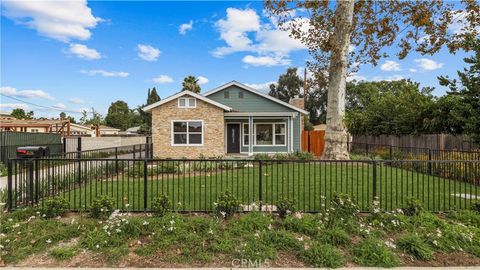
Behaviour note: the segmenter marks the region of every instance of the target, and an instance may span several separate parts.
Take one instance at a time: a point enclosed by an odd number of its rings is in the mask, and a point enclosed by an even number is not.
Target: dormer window
[[[183,98],[178,98],[178,108],[196,108],[196,99],[191,97],[181,97]]]

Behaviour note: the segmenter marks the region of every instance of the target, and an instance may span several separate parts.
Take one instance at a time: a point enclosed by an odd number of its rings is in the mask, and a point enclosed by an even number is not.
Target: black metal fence
[[[125,159],[137,159],[152,158],[152,144],[134,144],[136,145],[131,145],[115,147],[95,149],[94,150],[76,151],[69,152],[49,155],[49,158],[60,158],[75,159],[84,158],[88,159],[95,158]]]
[[[42,205],[47,198],[59,196],[69,201],[71,210],[86,210],[99,195],[107,195],[113,198],[117,209],[136,211],[150,211],[153,199],[166,194],[174,204],[174,209],[180,211],[213,211],[218,195],[228,190],[241,201],[243,210],[248,211],[257,208],[263,210],[275,211],[277,202],[282,199],[289,199],[294,201],[298,210],[306,212],[317,212],[330,207],[329,203],[334,193],[346,193],[354,198],[362,211],[369,211],[374,200],[379,200],[381,209],[386,211],[402,207],[409,196],[421,200],[427,210],[434,211],[443,211],[469,208],[480,196],[480,161],[453,161],[421,160],[401,161],[393,160],[337,161],[317,160],[311,161],[289,160],[262,161],[258,160],[181,160],[127,159],[60,159],[51,158],[31,160],[11,159],[8,165],[9,174],[8,183],[8,209],[12,210],[28,205]],[[15,170],[23,173],[12,174]]]
[[[362,143],[354,143],[350,142],[348,146],[350,153],[376,159],[395,160],[480,160],[480,151],[447,150],[433,149],[429,148],[403,147],[389,145]]]

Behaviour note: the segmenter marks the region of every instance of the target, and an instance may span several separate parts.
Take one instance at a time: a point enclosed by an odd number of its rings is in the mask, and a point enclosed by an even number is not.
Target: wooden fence
[[[354,144],[363,143],[381,145],[390,145],[398,147],[403,147],[424,148],[444,150],[455,150],[472,151],[479,148],[477,147],[468,136],[464,135],[436,134],[426,134],[422,135],[404,135],[400,136],[392,135],[384,135],[374,136],[366,135],[352,136],[351,142]]]
[[[322,156],[324,150],[324,146],[325,144],[324,139],[325,131],[321,130],[308,131],[304,130],[303,132],[302,130],[302,151],[306,152],[310,152],[315,156]]]

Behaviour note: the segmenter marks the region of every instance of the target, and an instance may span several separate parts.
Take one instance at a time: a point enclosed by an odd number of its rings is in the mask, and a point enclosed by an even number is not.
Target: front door
[[[227,153],[240,153],[240,124],[227,124]]]

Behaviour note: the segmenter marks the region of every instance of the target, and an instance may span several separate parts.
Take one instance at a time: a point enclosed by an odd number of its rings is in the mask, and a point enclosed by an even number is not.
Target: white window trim
[[[197,105],[196,98],[192,97],[180,97],[179,99],[178,97],[177,103],[177,107],[180,108],[184,109],[185,108],[196,108],[196,103]],[[194,100],[194,106],[190,106],[189,104],[189,100],[192,99]],[[185,106],[181,106],[180,104],[180,100],[185,100]]]
[[[249,126],[249,123],[248,122],[244,122],[240,124],[242,124],[241,132],[242,138],[242,147],[247,147],[251,144],[250,143],[244,144],[245,135],[251,136],[249,135],[251,134],[245,134],[245,125]],[[250,140],[251,139],[247,140],[250,141]]]
[[[287,136],[287,127],[286,122],[256,122],[258,123],[254,123],[254,133],[253,131],[254,145],[252,146],[265,146],[269,147],[276,146],[286,146]],[[273,135],[272,142],[274,144],[270,145],[257,145],[257,140],[256,136],[257,132],[256,133],[257,127],[257,125],[261,124],[268,124],[272,125],[273,132],[272,137]],[[276,144],[276,135],[278,135],[275,132],[275,124],[281,124],[285,125],[285,133],[283,134],[278,134],[279,135],[284,135],[285,137],[284,144]]]
[[[196,146],[203,146],[204,144],[204,139],[205,129],[204,120],[193,120],[195,119],[187,120],[178,120],[174,119],[176,120],[171,120],[171,146],[181,146],[185,147]],[[174,133],[175,135],[174,128],[174,123],[177,122],[201,122],[202,124],[201,140],[201,144],[191,144],[189,143],[189,139],[188,124],[187,125],[187,132],[176,132],[179,133],[185,133],[187,136],[187,143],[185,144],[175,144],[174,141]],[[199,132],[194,132],[191,134],[199,134]]]

